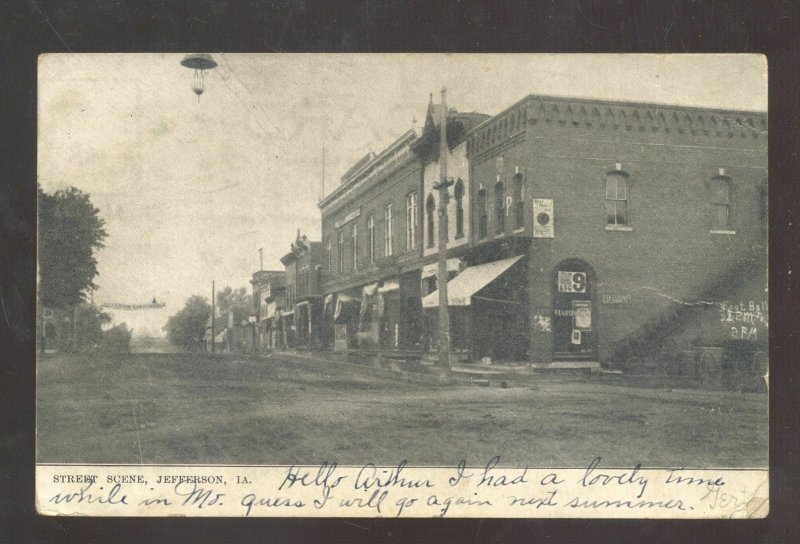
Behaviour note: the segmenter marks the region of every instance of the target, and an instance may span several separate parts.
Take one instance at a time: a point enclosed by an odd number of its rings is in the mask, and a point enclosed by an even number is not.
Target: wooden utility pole
[[[215,353],[215,282],[216,281],[212,280],[212,287],[211,310],[211,354]]]
[[[321,191],[320,202],[325,196],[325,158],[326,150],[323,145],[322,152],[322,168]]]
[[[440,181],[433,187],[439,191],[438,270],[437,278],[439,295],[438,316],[439,331],[438,340],[438,355],[440,372],[443,377],[450,377],[450,340],[449,305],[447,283],[448,278],[447,267],[448,215],[449,187],[453,182],[447,178],[447,161],[449,149],[447,141],[447,119],[446,88],[442,87],[441,109],[439,162],[440,170]]]

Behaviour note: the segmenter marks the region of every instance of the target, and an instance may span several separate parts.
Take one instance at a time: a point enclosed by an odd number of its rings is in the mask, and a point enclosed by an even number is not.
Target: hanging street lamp
[[[198,103],[201,96],[205,90],[204,75],[205,70],[209,70],[217,67],[217,64],[210,54],[204,53],[190,53],[185,56],[181,63],[182,66],[194,70],[194,75],[191,88],[198,98]]]

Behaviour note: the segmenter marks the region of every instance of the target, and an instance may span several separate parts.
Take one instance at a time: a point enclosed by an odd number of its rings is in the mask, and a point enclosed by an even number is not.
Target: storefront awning
[[[399,282],[396,280],[385,280],[382,286],[378,288],[378,293],[382,293],[381,294],[399,290]]]
[[[421,275],[421,279],[425,279],[427,278],[436,276],[438,272],[438,263],[430,263],[432,264],[425,265],[422,269]],[[447,260],[447,271],[458,271],[460,268],[461,259],[457,258],[451,258]]]
[[[473,295],[488,285],[521,259],[522,255],[514,257],[491,262],[466,268],[448,283],[448,306],[469,306]],[[422,298],[422,306],[426,308],[439,307],[439,291],[436,290]]]
[[[362,295],[363,297],[367,297],[374,296],[378,291],[378,286],[377,282],[372,284],[366,285],[362,288]]]

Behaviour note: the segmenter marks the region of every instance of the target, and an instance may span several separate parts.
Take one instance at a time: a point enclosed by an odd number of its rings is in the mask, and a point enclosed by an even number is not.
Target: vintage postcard
[[[38,100],[37,509],[43,515],[136,516],[762,518],[769,513],[768,432],[769,329],[768,286],[767,62],[761,55],[429,55],[239,54],[190,52],[185,54],[56,54],[40,56]]]

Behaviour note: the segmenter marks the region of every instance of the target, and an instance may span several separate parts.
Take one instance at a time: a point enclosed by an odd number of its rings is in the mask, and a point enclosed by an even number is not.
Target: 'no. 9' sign
[[[583,272],[559,271],[558,274],[558,291],[565,293],[586,293],[586,274]]]

